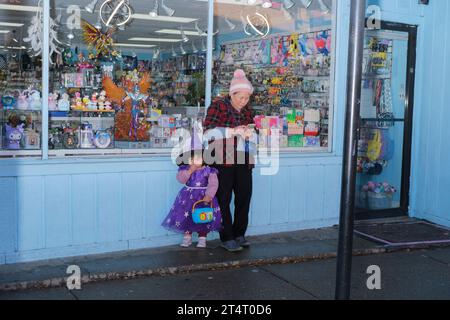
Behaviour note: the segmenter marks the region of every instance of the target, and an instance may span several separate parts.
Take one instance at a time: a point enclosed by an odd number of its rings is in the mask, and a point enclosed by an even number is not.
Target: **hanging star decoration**
[[[117,28],[111,28],[105,33],[98,29],[94,26],[85,20],[82,20],[83,38],[84,42],[88,45],[90,50],[95,50],[95,58],[106,57],[111,56],[115,58],[119,58],[120,56],[119,51],[115,50],[114,43],[112,36],[115,32]]]

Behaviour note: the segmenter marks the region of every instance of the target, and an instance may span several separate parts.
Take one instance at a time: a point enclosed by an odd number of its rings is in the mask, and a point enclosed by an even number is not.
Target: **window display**
[[[120,154],[124,150],[170,148],[179,143],[178,128],[190,130],[192,126],[204,112],[205,88],[206,50],[200,50],[205,34],[192,31],[193,24],[206,26],[207,3],[197,3],[193,9],[191,4],[184,1],[173,5],[175,10],[181,14],[188,10],[189,18],[185,18],[157,15],[153,18],[137,14],[120,26],[107,25],[99,6],[87,11],[82,11],[80,28],[71,30],[70,46],[65,47],[60,56],[52,67],[52,87],[49,105],[49,144],[50,154],[63,155],[77,154],[79,149],[84,149],[83,154],[90,150],[95,153],[108,149],[114,149]],[[146,3],[133,2],[129,4],[136,12],[149,12]],[[61,0],[56,3],[57,9],[64,9],[71,4]],[[179,20],[183,24],[192,26],[181,28]],[[154,37],[148,36],[154,33]]]
[[[240,68],[244,69],[255,88],[255,94],[251,105],[256,114],[255,122],[259,130],[259,147],[270,147],[270,137],[276,129],[280,137],[279,144],[280,148],[329,148],[329,125],[332,106],[330,101],[331,97],[333,42],[331,8],[326,12],[314,4],[305,9],[300,3],[288,12],[284,6],[274,6],[270,9],[256,12],[248,9],[238,11],[225,4],[216,5],[220,14],[224,14],[230,9],[235,16],[240,18],[247,33],[255,28],[256,37],[246,36],[237,40],[227,41],[227,38],[236,38],[235,33],[221,38],[225,41],[219,41],[220,51],[214,66],[213,95],[216,97],[228,95],[228,88],[235,69]],[[271,25],[272,31],[266,36],[262,36],[262,32],[252,22],[255,14]],[[309,24],[303,27],[304,17],[308,17]]]
[[[39,55],[35,56],[33,51],[27,50],[27,37],[25,21],[31,21],[35,16],[35,12],[20,11],[11,11],[7,9],[0,12],[0,32],[2,36],[0,43],[0,157],[6,157],[37,156],[41,155],[42,139],[42,63]],[[38,19],[35,22],[36,28],[32,31],[33,39],[41,39],[42,33]],[[27,1],[29,5],[36,6],[39,1]]]
[[[333,4],[331,0],[313,1],[306,6],[302,1],[292,1],[287,9],[283,3],[274,1],[271,6],[236,2],[232,4],[218,2],[214,3],[213,70],[207,70],[208,1],[167,1],[163,7],[140,1],[129,1],[112,11],[100,0],[76,4],[63,0],[51,1],[50,18],[50,70],[44,70],[49,76],[48,101],[42,102],[42,34],[44,19],[42,12],[43,0],[26,1],[20,11],[13,7],[0,10],[2,17],[19,22],[9,31],[0,56],[0,113],[1,152],[6,156],[37,154],[48,141],[48,156],[65,156],[99,154],[150,153],[173,147],[180,142],[180,129],[191,131],[201,123],[206,111],[207,88],[212,88],[212,98],[225,95],[235,68],[243,68],[256,89],[252,104],[259,133],[259,148],[270,147],[270,136],[276,131],[280,134],[280,147],[315,151],[330,150],[329,131],[333,108],[332,95],[333,77]],[[387,99],[380,101],[380,106],[387,118],[389,112]],[[42,137],[42,125],[48,121],[48,137]],[[213,74],[212,84],[206,84],[207,72]],[[381,83],[382,88],[388,89],[388,84]],[[43,105],[46,112],[42,115]]]

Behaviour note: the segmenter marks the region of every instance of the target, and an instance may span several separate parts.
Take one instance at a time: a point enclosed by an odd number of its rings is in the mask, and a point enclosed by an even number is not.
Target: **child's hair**
[[[190,165],[189,161],[195,157],[193,156],[200,156],[204,159],[203,157],[204,153],[204,149],[198,149],[196,150],[191,150],[184,153],[180,154],[176,161],[176,164],[179,166],[186,165]],[[205,161],[203,160],[203,165],[205,165]]]

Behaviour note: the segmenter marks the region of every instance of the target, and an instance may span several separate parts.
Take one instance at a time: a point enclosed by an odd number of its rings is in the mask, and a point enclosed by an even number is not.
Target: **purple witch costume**
[[[179,193],[168,215],[163,222],[162,226],[171,231],[179,233],[208,233],[214,231],[222,231],[222,220],[220,210],[217,199],[214,197],[218,186],[218,179],[217,181],[218,170],[207,166],[194,172],[189,178],[188,174],[189,166],[185,165],[179,167],[179,172],[177,178],[181,183],[187,184]],[[192,219],[192,206],[198,201],[203,199],[207,194],[213,198],[212,205],[214,209],[214,221],[208,224],[195,224]],[[208,206],[211,204],[201,203],[197,207]]]

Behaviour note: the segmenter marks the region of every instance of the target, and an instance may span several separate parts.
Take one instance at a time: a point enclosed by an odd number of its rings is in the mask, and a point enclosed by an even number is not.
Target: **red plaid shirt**
[[[249,104],[240,111],[238,111],[232,106],[230,98],[218,98],[212,103],[209,109],[203,125],[205,131],[217,128],[235,128],[241,126],[246,126],[254,123],[254,114]],[[211,147],[215,143],[223,143],[223,158],[225,163],[222,165],[229,166],[237,163],[238,156],[237,145],[237,138],[233,138],[229,139],[224,139],[222,142],[217,140],[211,143]],[[254,166],[254,159],[247,152],[245,155],[245,163],[253,168]],[[229,150],[234,150],[234,155],[227,152],[227,144],[231,143],[234,144],[234,148]]]

